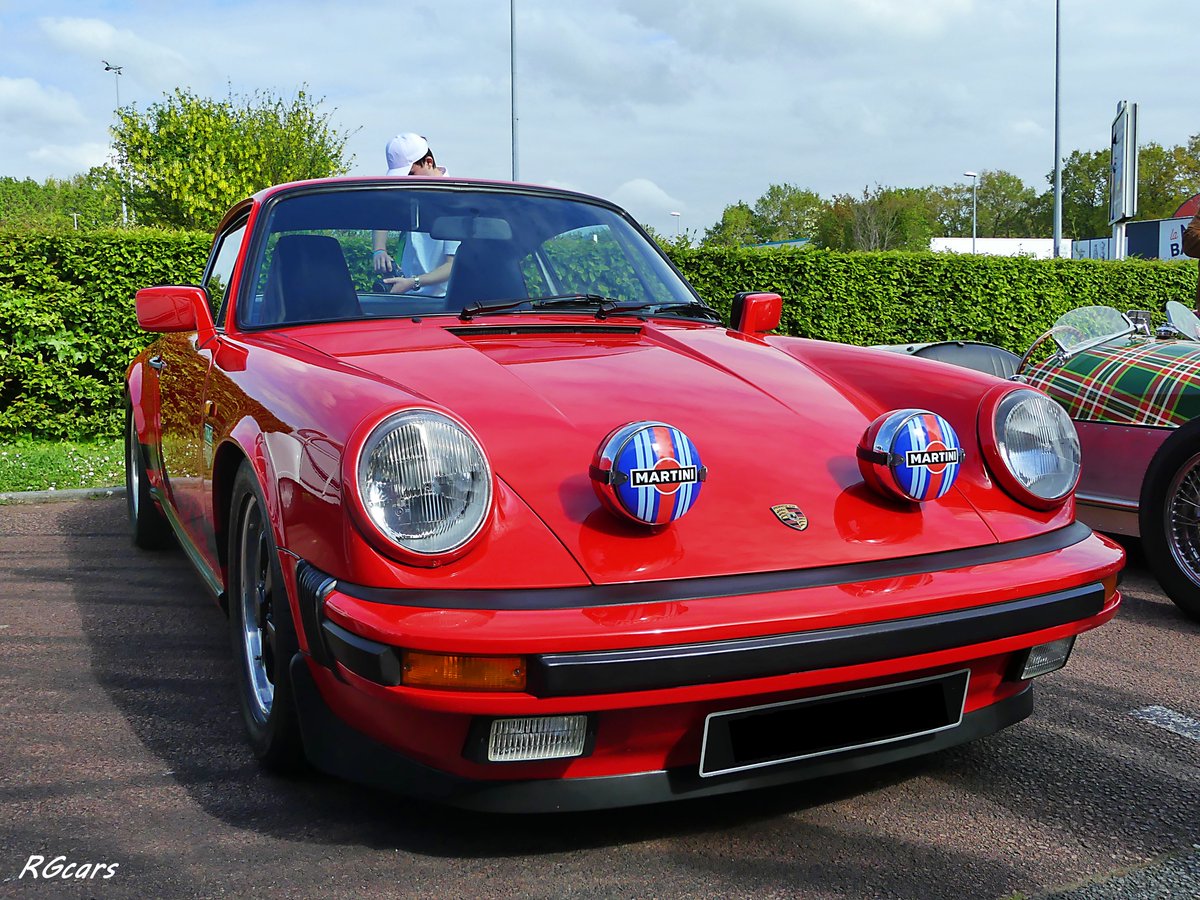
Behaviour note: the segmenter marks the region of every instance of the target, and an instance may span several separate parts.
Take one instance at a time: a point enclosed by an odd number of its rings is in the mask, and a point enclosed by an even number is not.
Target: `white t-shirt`
[[[421,232],[411,232],[407,234],[400,262],[400,273],[407,277],[419,276],[432,271],[440,266],[457,251],[460,242],[433,239],[429,234]],[[445,297],[448,282],[441,283],[428,285],[423,284],[419,290],[407,292],[415,295]]]

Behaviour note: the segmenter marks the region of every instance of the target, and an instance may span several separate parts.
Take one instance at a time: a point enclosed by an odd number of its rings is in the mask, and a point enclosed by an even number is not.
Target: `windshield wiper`
[[[604,318],[610,315],[618,315],[645,309],[652,309],[655,313],[667,310],[677,310],[688,309],[695,310],[699,313],[699,317],[715,321],[720,321],[720,314],[704,303],[693,301],[664,303],[654,302],[631,302],[612,301],[602,304],[596,318]]]
[[[475,316],[514,309],[527,305],[533,308],[541,308],[591,306],[602,308],[607,303],[615,304],[620,301],[602,295],[582,293],[571,293],[531,298],[516,298],[485,303],[478,302],[465,306],[458,315],[461,320],[468,321]]]
[[[589,293],[569,293],[532,298],[516,298],[485,303],[477,302],[463,308],[458,317],[466,322],[475,316],[514,309],[527,305],[532,309],[540,309],[562,307],[595,307],[595,318],[602,320],[611,315],[617,315],[649,309],[659,312],[666,310],[695,310],[701,318],[720,322],[720,314],[705,304],[694,301],[661,303],[655,302],[622,301],[615,298]]]

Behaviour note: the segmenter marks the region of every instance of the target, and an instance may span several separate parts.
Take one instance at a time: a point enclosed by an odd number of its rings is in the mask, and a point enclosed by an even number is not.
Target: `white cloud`
[[[50,46],[59,53],[101,61],[106,58],[112,65],[122,67],[121,75],[112,77],[136,79],[143,82],[150,77],[184,81],[192,69],[182,51],[139,37],[135,32],[117,28],[105,21],[92,18],[60,17],[43,17],[38,23]]]
[[[1054,9],[1043,0],[838,0],[749,0],[720,4],[699,0],[516,0],[520,177],[614,196],[656,229],[673,230],[671,211],[684,212],[682,226],[703,232],[731,202],[753,202],[772,183],[791,183],[827,197],[871,185],[908,186],[954,183],[964,170],[1007,170],[1041,191],[1053,162]],[[503,179],[510,175],[509,4],[461,0],[363,0],[349,6],[322,0],[190,0],[185,4],[95,4],[104,12],[79,15],[79,2],[5,3],[0,71],[0,177],[68,177],[109,135],[116,79],[102,70],[101,58],[125,67],[118,81],[122,102],[144,109],[178,87],[212,97],[266,90],[288,98],[304,84],[347,139],[356,173],[382,173],[384,142],[401,129],[427,134],[451,174]],[[1141,139],[1173,146],[1199,130],[1178,63],[1192,54],[1189,31],[1168,18],[1149,17],[1123,0],[1095,0],[1087,6],[1063,4],[1062,133],[1065,150],[1105,148],[1116,101],[1139,101]]]
[[[86,120],[74,96],[62,90],[46,87],[31,78],[11,78],[0,75],[0,120],[5,126],[0,132],[0,140],[12,142],[22,133],[60,133],[65,129],[82,125]]]
[[[70,145],[44,145],[31,150],[29,154],[30,159],[48,166],[51,170],[61,172],[84,172],[109,161],[111,145],[96,143],[82,143]]]
[[[627,209],[639,222],[652,224],[657,228],[663,228],[659,223],[672,222],[671,211],[686,212],[686,204],[671,196],[653,181],[645,178],[635,178],[620,185],[608,195],[613,201]]]

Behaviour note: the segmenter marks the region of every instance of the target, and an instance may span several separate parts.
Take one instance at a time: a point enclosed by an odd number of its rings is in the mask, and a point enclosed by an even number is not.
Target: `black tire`
[[[125,469],[127,512],[132,541],[139,548],[149,550],[163,549],[171,544],[173,535],[169,523],[151,494],[143,455],[134,424],[132,405],[126,405],[125,450]]]
[[[1200,620],[1200,420],[1194,420],[1181,427],[1164,442],[1152,460],[1142,487],[1139,506],[1139,525],[1143,549],[1149,567],[1168,596],[1188,616]]]
[[[249,463],[243,462],[235,478],[230,507],[228,569],[228,610],[237,686],[243,720],[253,752],[264,766],[276,772],[294,773],[305,768],[303,746],[288,667],[299,646],[263,492]]]

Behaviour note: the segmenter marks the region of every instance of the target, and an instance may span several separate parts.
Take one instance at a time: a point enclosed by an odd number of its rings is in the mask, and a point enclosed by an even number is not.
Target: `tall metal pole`
[[[106,72],[111,71],[114,75],[114,81],[116,92],[116,107],[114,113],[114,118],[119,114],[120,105],[119,88],[119,79],[122,73],[123,66],[114,65],[105,60],[102,60]],[[124,182],[120,182],[122,226],[128,227],[128,215]]]
[[[972,254],[976,254],[977,220],[977,195],[978,173],[969,171],[963,173],[966,177],[971,177],[973,181],[972,192]]]
[[[1060,0],[1055,1],[1055,75],[1054,146],[1054,158],[1053,239],[1053,256],[1058,259],[1061,255],[1062,229],[1062,166],[1060,122]]]
[[[510,67],[511,101],[512,177],[513,181],[519,181],[518,130],[516,61],[515,50],[515,0],[510,0]]]

